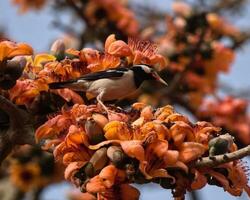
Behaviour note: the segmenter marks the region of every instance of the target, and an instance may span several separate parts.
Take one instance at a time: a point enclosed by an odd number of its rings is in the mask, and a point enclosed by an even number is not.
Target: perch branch
[[[243,158],[244,157],[250,155],[250,145],[249,145],[245,147],[236,151],[229,153],[221,155],[213,156],[212,158],[210,157],[205,157],[201,159],[196,161],[196,162],[191,165],[194,167],[200,168],[203,167],[215,167],[222,164],[226,163]]]

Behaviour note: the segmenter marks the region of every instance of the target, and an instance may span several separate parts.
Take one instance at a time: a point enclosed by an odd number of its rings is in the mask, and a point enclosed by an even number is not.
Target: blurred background
[[[11,2],[11,0],[0,0],[0,31],[9,39],[19,42],[25,42],[31,45],[37,53],[47,52],[54,41],[59,38],[62,38],[69,41],[73,47],[79,48],[79,39],[76,35],[81,33],[82,29],[85,29],[85,25],[79,19],[72,10],[61,7],[56,8],[52,1],[47,2],[43,9],[34,10],[32,9],[25,13],[21,12],[19,7]],[[250,69],[249,65],[250,61],[250,46],[247,41],[239,48],[237,48],[236,54],[236,58],[233,63],[230,72],[219,75],[219,83],[222,87],[219,91],[220,94],[226,93],[242,97],[250,100],[249,87],[250,89]],[[171,6],[172,0],[137,0],[129,2],[136,14],[142,13],[148,16],[152,9],[158,13],[172,13]],[[244,6],[231,12],[226,12],[222,14],[233,24],[247,31],[250,31],[250,26],[249,22],[250,18],[250,2],[245,1]],[[67,200],[67,193],[74,188],[69,183],[59,182],[61,183],[49,185],[42,193],[41,200]],[[223,191],[223,189],[215,186],[206,186],[205,188],[196,192],[196,199],[204,200],[217,199],[226,199],[230,200],[237,199],[248,199],[245,193],[240,197],[234,197]],[[137,185],[141,192],[141,199],[144,200],[159,199],[157,200],[170,199],[171,196],[170,191],[163,189],[155,184],[148,184],[143,186]],[[192,0],[194,1],[188,1],[192,4],[198,4],[198,1]],[[187,199],[193,199],[191,194],[187,194]],[[91,46],[91,44],[85,43],[84,47]],[[187,112],[184,110],[180,109],[180,112]],[[98,42],[94,44],[98,47]],[[227,43],[226,39],[224,42]]]

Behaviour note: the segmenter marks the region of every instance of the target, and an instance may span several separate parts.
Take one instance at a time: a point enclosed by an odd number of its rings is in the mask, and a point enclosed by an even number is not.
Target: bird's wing
[[[58,89],[68,87],[70,88],[72,86],[77,86],[78,82],[79,83],[83,84],[82,83],[81,81],[93,81],[106,78],[111,78],[113,79],[118,78],[123,76],[124,72],[128,71],[130,69],[124,68],[116,68],[118,69],[102,71],[88,74],[81,77],[63,82],[50,83],[49,86],[50,89]]]
[[[77,79],[83,80],[94,81],[99,79],[110,78],[118,78],[123,76],[124,72],[128,71],[130,69],[124,68],[116,68],[118,69],[110,70],[102,71],[88,74],[83,76]]]

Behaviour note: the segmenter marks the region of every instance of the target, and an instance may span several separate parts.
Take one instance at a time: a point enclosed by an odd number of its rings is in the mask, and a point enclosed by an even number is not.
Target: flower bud
[[[84,170],[86,177],[88,177],[92,178],[95,174],[95,170],[93,164],[90,162],[88,162],[85,166]]]
[[[102,128],[108,123],[108,119],[103,115],[98,113],[94,113],[92,116],[93,120]]]
[[[234,139],[230,134],[226,133],[228,134],[221,135],[210,140],[208,146],[209,144],[209,156],[211,156],[223,154],[228,153],[230,149],[234,142],[233,141]]]
[[[124,163],[126,156],[122,150],[121,147],[115,146],[110,146],[107,151],[107,155],[111,161],[112,161],[114,165],[118,167],[118,166],[122,166],[123,162]]]
[[[89,139],[89,143],[93,145],[97,144],[105,140],[105,139],[104,135],[103,130],[97,123],[94,119],[90,118],[85,122],[85,130],[87,135]]]
[[[26,64],[26,60],[25,57],[19,56],[18,56],[10,60],[6,61],[8,62],[3,62],[1,63],[0,72],[0,88],[7,90],[7,89],[11,89],[16,83],[16,81],[22,74]]]
[[[64,59],[65,55],[65,45],[63,41],[64,40],[59,39],[55,41],[52,45],[50,51],[51,49],[51,53],[57,57],[57,60],[61,60]]]
[[[101,170],[107,163],[108,161],[107,152],[107,148],[105,147],[98,149],[93,155],[90,160],[89,163],[91,163],[93,165],[95,173],[96,172],[97,172]]]

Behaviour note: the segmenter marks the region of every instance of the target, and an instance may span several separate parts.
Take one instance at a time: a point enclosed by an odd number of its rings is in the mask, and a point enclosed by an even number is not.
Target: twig
[[[209,157],[205,157],[201,159],[196,161],[196,162],[190,165],[193,167],[199,168],[204,167],[213,167],[226,163],[243,158],[244,157],[250,155],[250,145],[247,146],[234,152],[221,155],[213,156],[213,158]]]

